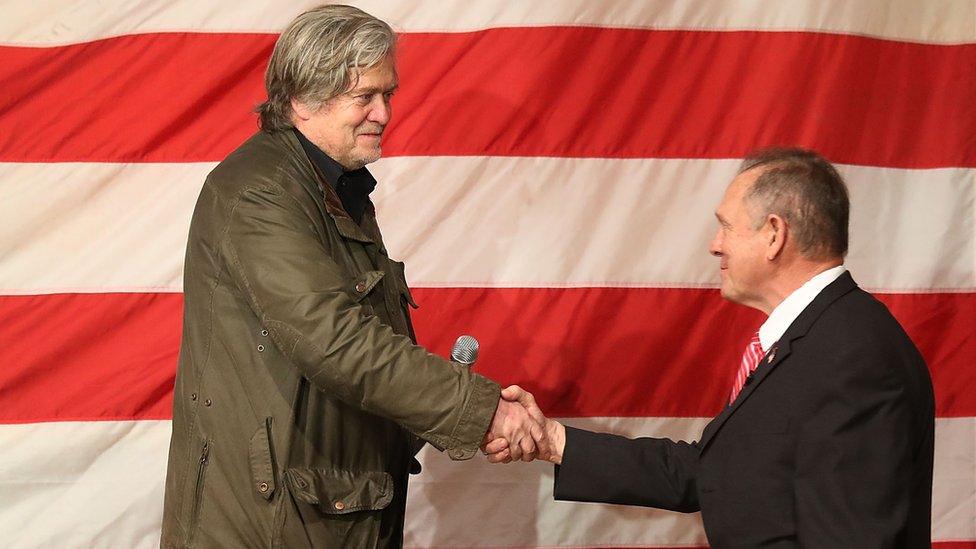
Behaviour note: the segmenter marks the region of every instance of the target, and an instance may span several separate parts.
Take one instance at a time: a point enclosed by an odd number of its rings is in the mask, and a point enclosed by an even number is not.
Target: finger
[[[512,460],[520,460],[522,455],[522,448],[520,445],[521,439],[513,443],[510,441],[508,449],[511,455]]]
[[[491,454],[495,454],[500,452],[508,448],[508,441],[503,438],[496,438],[488,443],[483,449],[486,453]]]
[[[487,460],[491,463],[495,464],[502,463],[509,463],[511,460],[511,456],[509,451],[506,447],[506,449],[500,452],[487,455]]]
[[[530,429],[530,433],[536,445],[539,457],[543,459],[548,459],[551,451],[551,445],[546,431],[544,427],[537,425],[533,425]]]
[[[522,452],[519,459],[526,462],[532,461],[535,457],[536,451],[536,444],[531,436],[526,436],[519,441],[519,446]]]
[[[484,452],[486,446],[495,439],[494,435],[489,431],[485,434],[479,446]]]
[[[518,401],[525,406],[535,406],[536,402],[533,394],[527,391],[519,389],[521,390],[518,396]]]

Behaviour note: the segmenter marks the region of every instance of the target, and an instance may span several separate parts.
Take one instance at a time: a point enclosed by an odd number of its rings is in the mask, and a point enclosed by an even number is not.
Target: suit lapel
[[[699,444],[702,453],[731,415],[749,398],[776,367],[784,362],[792,354],[792,342],[805,336],[816,321],[828,307],[841,297],[857,287],[849,272],[846,272],[825,288],[801,313],[788,328],[779,341],[773,344],[770,349],[762,359],[741,392],[731,404],[724,407],[721,413],[708,424],[704,430]]]

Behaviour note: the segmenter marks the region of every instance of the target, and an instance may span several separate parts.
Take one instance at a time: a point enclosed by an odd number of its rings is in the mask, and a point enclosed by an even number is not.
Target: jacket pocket
[[[249,459],[253,489],[266,500],[270,500],[275,492],[276,488],[274,461],[272,449],[272,438],[271,434],[272,418],[268,417],[263,425],[252,436],[249,443]]]
[[[385,273],[382,271],[366,271],[352,280],[350,286],[350,293],[355,301],[359,303],[366,315],[373,314],[373,307],[368,297],[373,291],[383,278]]]
[[[199,522],[199,517],[201,510],[207,468],[210,460],[210,455],[212,448],[212,441],[208,439],[204,441],[198,463],[197,473],[192,496],[188,518],[187,535],[186,546],[192,546],[193,539]]]
[[[340,515],[362,511],[372,511],[381,510],[388,506],[393,497],[393,481],[391,475],[385,472],[363,472],[355,473],[347,471],[310,468],[290,468],[284,473],[288,488],[294,498],[307,504],[316,506],[321,513],[332,515]]]

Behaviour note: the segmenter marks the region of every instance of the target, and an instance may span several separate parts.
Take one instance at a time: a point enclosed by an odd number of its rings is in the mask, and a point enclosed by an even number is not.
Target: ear
[[[768,261],[772,261],[779,257],[784,249],[789,230],[787,223],[783,218],[775,214],[769,214],[766,221],[764,235],[767,239],[767,248],[765,256]]]
[[[292,98],[290,101],[293,113],[299,119],[306,121],[310,119],[313,113],[312,109],[311,109],[304,103],[299,101],[295,98]]]

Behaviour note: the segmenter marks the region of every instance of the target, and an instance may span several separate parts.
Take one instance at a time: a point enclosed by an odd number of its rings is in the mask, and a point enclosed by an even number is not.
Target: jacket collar
[[[369,244],[374,242],[352,218],[346,213],[338,196],[332,186],[313,160],[309,157],[293,131],[281,131],[276,133],[291,153],[301,160],[302,168],[306,176],[301,178],[301,184],[312,197],[324,217],[328,216],[333,220],[340,235],[349,239]],[[375,215],[375,211],[370,202],[364,214],[364,218]]]
[[[708,445],[730,416],[753,394],[756,389],[769,374],[790,355],[793,341],[804,337],[826,309],[842,296],[858,288],[849,271],[845,272],[836,280],[827,286],[803,311],[794,321],[779,340],[766,353],[745,386],[733,402],[725,407],[719,415],[707,425],[698,444],[703,453]]]

